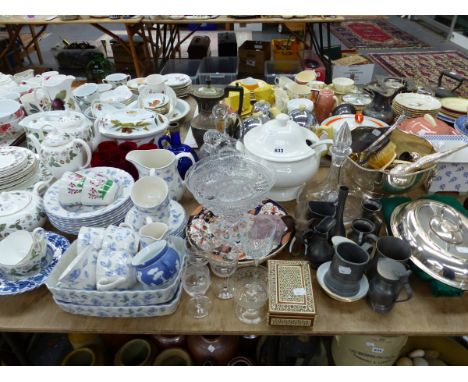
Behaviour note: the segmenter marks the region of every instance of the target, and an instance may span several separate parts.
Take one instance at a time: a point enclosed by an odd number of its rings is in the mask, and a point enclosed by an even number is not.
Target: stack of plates
[[[192,89],[192,83],[191,79],[188,75],[180,73],[171,73],[163,76],[166,80],[166,84],[173,89],[176,94],[177,98],[182,98],[187,97],[190,93]]]
[[[447,97],[441,99],[442,108],[439,113],[438,117],[443,120],[451,120],[451,123],[454,123],[455,120],[462,116],[466,115],[468,112],[468,99],[460,97]]]
[[[59,201],[59,194],[60,190],[65,184],[65,179],[61,178],[49,188],[44,196],[44,208],[52,225],[59,230],[66,233],[77,235],[82,226],[93,227],[106,227],[110,225],[117,225],[124,220],[125,216],[133,205],[130,196],[131,189],[134,183],[132,176],[126,172],[117,168],[105,167],[96,167],[77,172],[85,176],[91,176],[98,173],[112,180],[117,184],[119,189],[113,202],[105,206],[86,206],[84,205],[62,206]]]
[[[409,118],[415,118],[423,116],[426,114],[429,114],[435,117],[439,112],[442,106],[440,101],[434,97],[429,95],[414,93],[399,93],[394,99],[392,105],[393,110],[397,116],[404,114]]]
[[[33,182],[34,182],[40,169],[40,162],[32,151],[25,148],[13,146],[8,147],[0,147],[0,191],[5,191],[22,188],[26,188]]]

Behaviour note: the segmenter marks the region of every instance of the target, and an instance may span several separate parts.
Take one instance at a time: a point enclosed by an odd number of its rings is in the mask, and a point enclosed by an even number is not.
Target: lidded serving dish
[[[390,223],[393,235],[407,241],[412,247],[411,261],[419,268],[431,276],[447,285],[464,290],[468,290],[468,218],[447,204],[427,199],[421,199],[398,206],[392,214]]]

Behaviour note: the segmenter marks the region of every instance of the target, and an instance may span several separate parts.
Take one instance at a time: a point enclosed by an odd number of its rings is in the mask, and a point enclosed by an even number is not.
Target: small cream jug
[[[79,138],[75,138],[67,134],[61,134],[55,130],[47,135],[41,144],[35,136],[30,136],[31,141],[44,164],[55,178],[59,179],[65,172],[69,171],[73,172],[86,167],[90,165],[92,154],[89,145],[83,140]]]

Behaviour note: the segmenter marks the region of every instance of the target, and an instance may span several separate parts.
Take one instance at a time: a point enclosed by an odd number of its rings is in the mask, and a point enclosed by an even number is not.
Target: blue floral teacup
[[[168,185],[165,180],[158,176],[144,176],[137,181],[133,186],[131,192],[131,199],[138,210],[143,214],[152,216],[153,220],[167,224],[170,217],[170,208],[169,204],[170,202]]]

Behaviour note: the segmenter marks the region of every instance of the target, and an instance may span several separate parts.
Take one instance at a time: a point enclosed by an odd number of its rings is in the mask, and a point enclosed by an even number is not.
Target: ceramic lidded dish
[[[275,171],[276,177],[275,183],[269,195],[273,200],[286,201],[295,199],[300,186],[317,173],[320,160],[320,154],[326,150],[326,144],[333,142],[329,140],[319,141],[318,136],[294,122],[285,114],[279,114],[275,119],[252,129],[244,137],[244,151],[247,156],[264,164]]]
[[[392,214],[390,224],[393,235],[409,242],[412,248],[411,261],[418,267],[431,276],[447,285],[464,290],[468,290],[468,218],[448,205],[440,202],[426,199],[421,199],[398,206]]]

